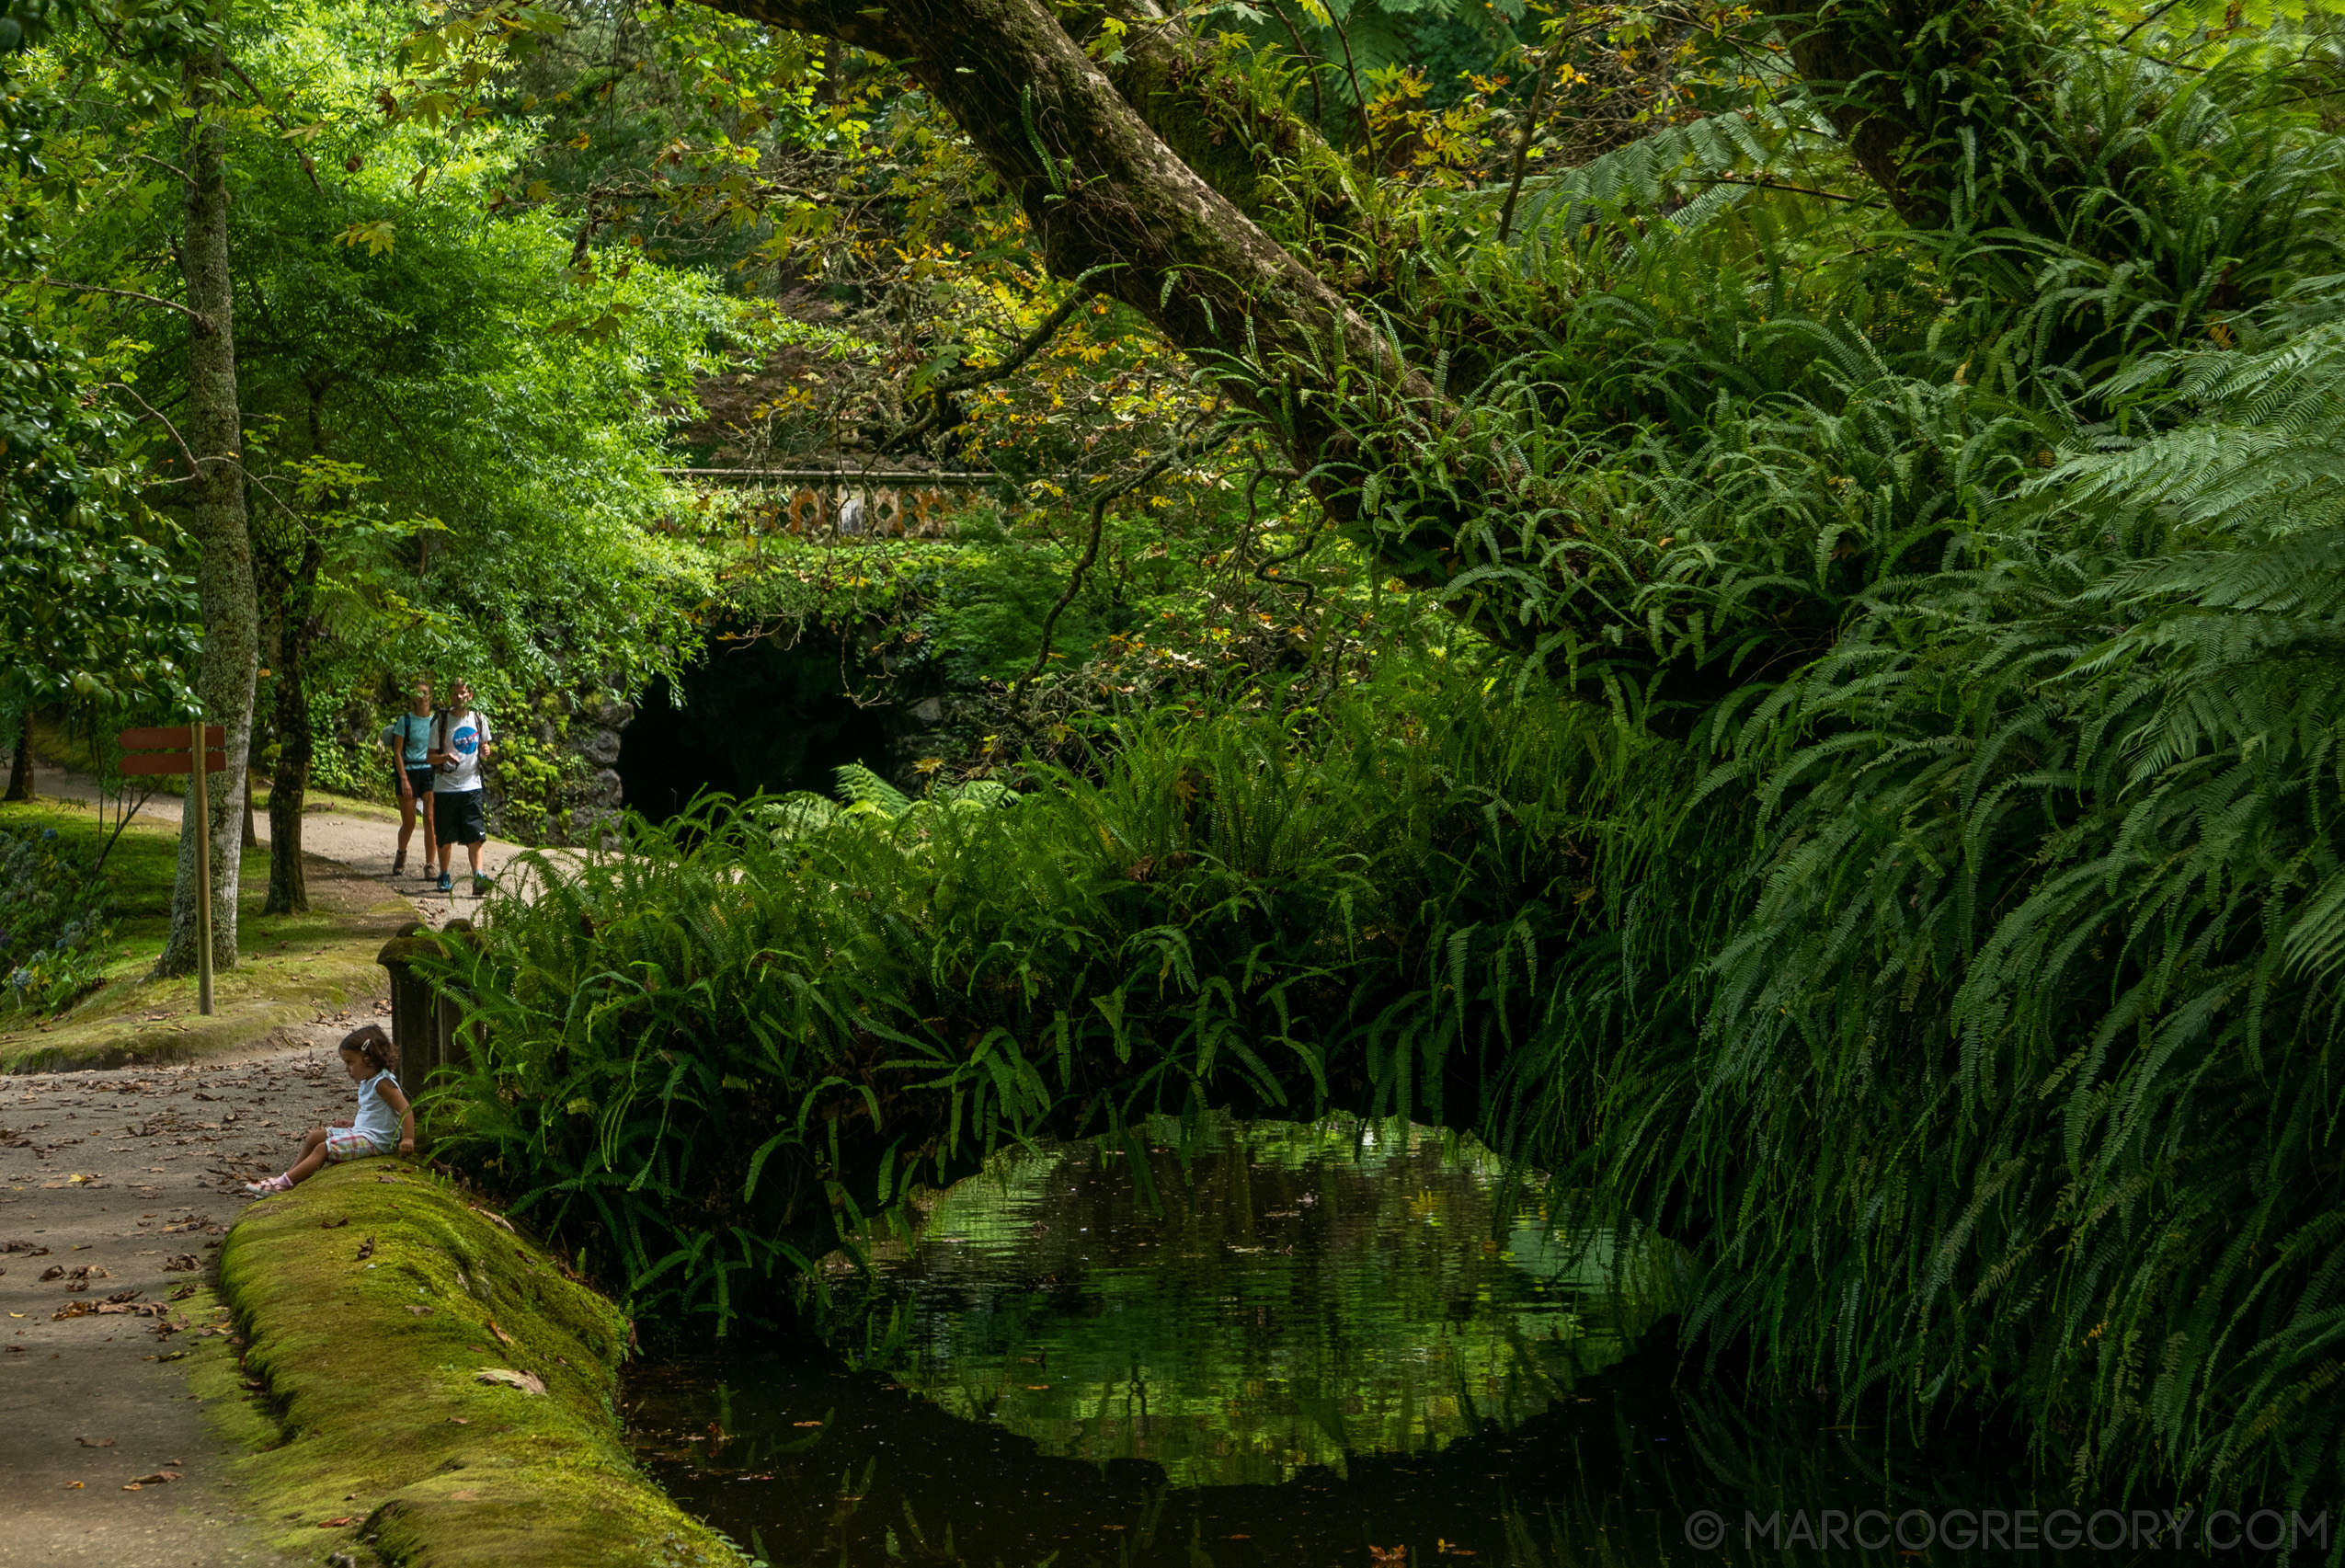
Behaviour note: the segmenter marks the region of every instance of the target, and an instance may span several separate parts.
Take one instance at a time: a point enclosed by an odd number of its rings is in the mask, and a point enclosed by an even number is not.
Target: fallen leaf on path
[[[476,1380],[482,1383],[512,1387],[535,1395],[544,1395],[546,1391],[543,1379],[532,1373],[508,1368],[490,1368],[483,1370],[476,1375]]]
[[[107,1299],[109,1304],[121,1304],[134,1301],[143,1291],[134,1288],[114,1293]]]
[[[170,1256],[163,1265],[164,1272],[191,1272],[199,1269],[201,1265],[197,1254],[182,1253]]]
[[[336,1229],[345,1227],[349,1223],[349,1217],[345,1216],[336,1219],[320,1220],[319,1229]]]
[[[319,1522],[317,1528],[345,1528],[356,1522],[360,1516],[351,1515]]]
[[[64,1482],[62,1489],[84,1489],[85,1482],[78,1481]]]
[[[362,1261],[372,1257],[375,1250],[375,1239],[370,1235],[360,1245],[355,1255],[355,1261]]]
[[[200,1288],[197,1283],[189,1282],[173,1292],[167,1300],[175,1302],[186,1299],[197,1293]]]
[[[515,1343],[510,1335],[498,1325],[492,1317],[487,1322],[487,1326],[492,1333],[500,1343],[509,1346]]]
[[[84,1436],[78,1436],[74,1439],[79,1446],[93,1448],[103,1448],[116,1446],[117,1439],[113,1437],[94,1441]]]
[[[469,1418],[456,1417],[449,1418],[450,1424],[462,1425],[469,1425]]]

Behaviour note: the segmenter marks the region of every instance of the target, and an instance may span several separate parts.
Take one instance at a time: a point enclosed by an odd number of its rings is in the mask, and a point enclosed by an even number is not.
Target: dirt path
[[[188,1066],[26,1076],[0,1081],[0,1565],[233,1568],[287,1561],[261,1546],[242,1514],[231,1467],[246,1450],[233,1430],[252,1421],[232,1376],[200,1374],[234,1354],[210,1306],[217,1239],[243,1206],[242,1181],[283,1167],[307,1127],[349,1115],[353,1093],[331,1047],[359,1018],[347,1015],[304,1028],[300,1043]],[[126,1293],[171,1307],[170,1319],[96,1313],[58,1321],[60,1310]],[[181,1479],[124,1490],[128,1482],[168,1471]],[[157,1326],[182,1322],[184,1333],[158,1337]],[[177,1305],[167,1299],[192,1284],[197,1289]],[[69,1271],[90,1270],[78,1291]]]
[[[243,1182],[283,1169],[308,1127],[350,1116],[355,1098],[332,1047],[357,1023],[388,1018],[387,1001],[370,1000],[195,1064],[0,1077],[0,1564],[71,1568],[242,1568],[292,1562],[265,1547],[242,1508],[232,1469],[249,1449],[257,1416],[228,1364],[234,1351],[211,1303],[218,1239],[246,1200]],[[443,897],[417,876],[391,876],[396,816],[314,811],[303,816],[303,849],[394,888],[434,929],[478,907],[464,890]],[[46,765],[37,774],[43,798],[97,804],[95,782]],[[75,1303],[100,1303],[129,1291],[134,1307],[164,1302],[171,1315],[159,1319],[120,1312],[57,1317]],[[512,876],[517,847],[491,842],[484,859],[491,876]],[[139,816],[176,826],[181,800],[158,795]],[[128,1483],[167,1472],[177,1481]],[[420,833],[409,864],[420,866]]]

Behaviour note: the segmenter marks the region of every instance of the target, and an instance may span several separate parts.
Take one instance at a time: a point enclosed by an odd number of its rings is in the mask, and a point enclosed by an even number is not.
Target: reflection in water
[[[948,1413],[999,1424],[1057,1457],[1154,1460],[1175,1486],[1272,1483],[1313,1465],[1343,1472],[1350,1455],[1429,1451],[1492,1422],[1508,1427],[1546,1409],[1579,1378],[1619,1359],[1651,1311],[1626,1307],[1612,1292],[1611,1250],[1552,1225],[1539,1188],[1509,1182],[1500,1162],[1470,1139],[1337,1117],[1317,1125],[1206,1123],[1192,1139],[1186,1165],[1161,1141],[1144,1150],[1150,1169],[1136,1178],[1129,1151],[1087,1143],[1013,1154],[944,1196],[914,1243],[875,1246],[871,1259],[896,1312],[890,1369]]]
[[[872,1243],[870,1276],[831,1269],[827,1351],[797,1342],[696,1354],[639,1369],[630,1381],[630,1424],[651,1473],[682,1503],[775,1565],[913,1563],[1082,1568],[1302,1568],[1464,1559],[1516,1568],[1689,1562],[1687,1520],[1706,1509],[1739,1523],[1744,1509],[2001,1503],[2026,1497],[2017,1445],[1981,1438],[1966,1453],[1921,1456],[1876,1429],[1841,1423],[1827,1402],[1755,1409],[1712,1389],[1687,1394],[1672,1334],[1640,1351],[1631,1345],[1674,1292],[1675,1249],[1655,1242],[1624,1263],[1558,1224],[1553,1196],[1514,1181],[1471,1140],[1341,1121],[1197,1128],[1185,1171],[1163,1128],[1138,1152],[1075,1144],[1008,1157],[935,1202],[915,1241]]]

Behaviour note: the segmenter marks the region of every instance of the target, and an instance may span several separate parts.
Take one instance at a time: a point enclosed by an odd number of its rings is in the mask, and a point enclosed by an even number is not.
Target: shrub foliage
[[[2019,97],[1908,96],[1940,181],[1832,203],[1806,181],[1854,174],[1801,114],[1626,148],[1527,189],[1520,233],[1497,234],[1497,191],[1401,195],[1362,180],[1345,230],[1281,236],[1343,254],[1438,407],[1344,363],[1230,361],[1275,437],[1342,427],[1311,482],[1395,569],[1432,579],[1498,653],[1387,673],[1318,707],[1133,717],[1083,771],[1038,773],[1020,801],[731,807],[614,846],[498,919],[445,978],[470,996],[477,1068],[444,1091],[475,1161],[592,1250],[645,1309],[718,1323],[771,1310],[774,1285],[843,1232],[1006,1140],[1218,1105],[1301,1116],[1329,1106],[1461,1124],[1693,1249],[1701,1272],[1687,1328],[1773,1382],[1932,1422],[1966,1404],[2025,1413],[2042,1465],[2094,1485],[2303,1498],[2344,1481],[2345,1253],[2337,1067],[2345,872],[2339,852],[2345,278],[2336,246],[2340,140],[2306,111],[2339,69],[2327,24],[2213,25],[2190,6],[2157,11],[2186,42],[2147,52],[2059,7],[2006,8],[1996,48],[2048,88]]]

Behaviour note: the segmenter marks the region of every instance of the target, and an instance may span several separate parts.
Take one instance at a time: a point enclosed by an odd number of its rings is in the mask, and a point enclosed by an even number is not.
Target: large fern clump
[[[1095,778],[1058,773],[1012,804],[982,787],[914,802],[860,771],[844,781],[852,801],[718,802],[573,864],[545,861],[535,903],[506,908],[442,977],[466,998],[473,1075],[449,1092],[463,1131],[456,1151],[587,1251],[642,1307],[673,1322],[770,1318],[794,1273],[913,1187],[952,1180],[1003,1141],[1050,1131],[1120,1133],[1151,1112],[1192,1116],[1217,1106],[1308,1118],[1329,1106],[1475,1126],[1505,1052],[1526,1036],[1552,982],[1540,966],[1569,931],[1593,925],[1601,867],[1642,852],[1608,817],[1619,745],[1602,715],[1511,695],[1462,670],[1426,690],[1361,692],[1300,728],[1272,716],[1138,720]]]
[[[2114,421],[2031,488],[2028,524],[1971,541],[1948,569],[1883,589],[1829,655],[1779,689],[1738,732],[1704,790],[1756,800],[1764,829],[1744,873],[1750,912],[1686,988],[1696,1027],[1610,1037],[1578,1025],[1546,1035],[1513,1066],[1538,1078],[1539,1139],[1621,1206],[1704,1249],[1710,1282],[1690,1324],[1715,1344],[1748,1343],[1785,1387],[1832,1386],[1845,1403],[1887,1397],[1919,1416],[1950,1403],[2017,1402],[2065,1468],[2165,1487],[2278,1488],[2299,1500],[2340,1479],[2334,1383],[2345,1346],[2338,978],[2345,952],[2345,865],[2335,827],[2345,803],[2345,646],[2344,332],[2290,311],[2280,345],[2256,352],[2186,351],[2145,361],[2110,391],[2152,433],[2132,438]]]

